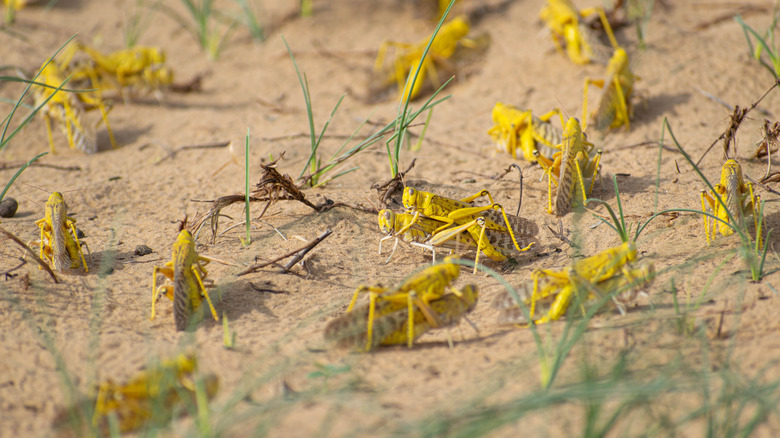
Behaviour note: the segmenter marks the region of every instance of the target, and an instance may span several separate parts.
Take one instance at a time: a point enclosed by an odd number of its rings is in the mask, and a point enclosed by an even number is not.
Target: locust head
[[[418,195],[419,192],[414,188],[408,187],[404,189],[402,201],[405,208],[410,209],[416,207],[417,203]]]
[[[192,235],[188,230],[184,229],[179,234],[174,244],[174,248],[183,248],[189,246],[194,247],[194,239]]]
[[[395,229],[395,219],[396,215],[393,211],[386,209],[379,211],[378,220],[379,226],[383,233],[390,235],[394,233]]]

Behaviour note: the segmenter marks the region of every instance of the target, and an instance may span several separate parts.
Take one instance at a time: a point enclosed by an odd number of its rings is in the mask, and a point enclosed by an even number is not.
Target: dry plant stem
[[[272,137],[262,137],[259,139],[263,141],[274,142],[280,141],[291,140],[301,138],[310,138],[310,133],[302,133],[291,134]],[[323,134],[321,138],[338,139],[366,139],[372,136],[370,135],[355,135],[333,134]]]
[[[193,221],[192,225],[189,228],[192,234],[197,236],[199,232],[206,220],[210,219],[211,221],[212,238],[210,243],[214,243],[217,235],[218,227],[218,222],[221,210],[229,205],[245,201],[245,195],[229,195],[227,196],[223,196],[213,201],[211,201],[212,205],[208,211]],[[250,198],[250,201],[260,201],[261,199]]]
[[[288,263],[284,265],[284,272],[288,272],[293,266],[303,259],[308,252],[312,250],[315,246],[321,242],[331,234],[332,234],[332,230],[328,229],[322,233],[313,241],[306,247],[294,255],[292,259]]]
[[[52,169],[66,171],[80,171],[82,170],[80,166],[62,166],[46,163],[42,163],[35,161],[37,162],[30,163],[29,166],[50,168]],[[0,163],[0,170],[5,170],[19,168],[25,166],[29,162],[26,161],[22,162],[8,162]]]
[[[0,234],[4,235],[13,241],[25,250],[25,252],[35,260],[43,270],[44,268],[52,278],[55,283],[60,283],[54,273],[48,265],[42,260],[25,244],[13,234],[2,227],[0,227]]]
[[[643,142],[613,148],[610,150],[614,151],[637,148],[638,147],[651,146],[658,147],[658,141],[645,141]],[[662,148],[666,151],[677,153],[680,152],[675,148],[670,147],[662,144]]]
[[[0,273],[0,276],[4,276],[7,279],[13,277],[9,277],[12,272],[15,271],[19,269],[27,263],[25,259],[20,257],[19,259],[20,263],[20,264],[4,272]]]
[[[696,87],[696,89],[699,93],[703,95],[709,99],[721,105],[725,108],[730,111],[732,110],[732,106],[730,105],[722,99],[710,93],[709,93],[698,87]]]
[[[780,84],[780,80],[776,80],[774,84],[755,102],[750,107],[742,109],[738,106],[734,106],[734,111],[731,117],[731,121],[730,125],[707,149],[695,164],[698,167],[702,160],[713,147],[721,140],[723,140],[724,153],[728,157],[729,146],[734,137],[739,126],[744,118],[751,110],[755,109],[760,102],[776,87]]]
[[[761,181],[757,181],[748,175],[744,175],[745,179],[762,188],[768,192],[778,195],[780,195],[780,191],[773,189],[764,183],[771,182],[780,182],[780,173],[776,172],[765,178],[764,177]]]
[[[319,213],[337,205],[327,203],[317,206],[308,201],[289,175],[282,175],[275,168],[277,162],[284,156],[283,152],[277,159],[267,165],[260,164],[264,174],[249,198],[250,202],[267,202],[258,219],[264,215],[268,208],[279,200],[293,200],[301,202]],[[207,219],[211,220],[212,237],[211,244],[215,242],[218,232],[218,222],[221,210],[234,203],[245,202],[245,195],[227,195],[219,198],[213,202],[211,208],[196,220],[190,228],[191,232],[196,235]]]
[[[380,208],[378,209],[386,209],[389,201],[396,191],[400,189],[402,190],[405,185],[405,176],[414,166],[416,162],[416,158],[414,158],[406,170],[402,172],[400,172],[394,177],[382,184],[376,183],[370,187],[378,191]]]
[[[566,237],[564,233],[562,219],[559,219],[558,226],[558,230],[553,229],[550,225],[547,225],[548,231],[549,229],[554,236],[571,247],[575,248],[579,247],[576,244]]]
[[[699,23],[692,29],[695,31],[699,31],[704,30],[714,25],[733,20],[735,15],[740,15],[744,17],[760,13],[766,14],[770,13],[771,9],[768,5],[754,4],[747,4],[745,5],[739,5],[732,10],[721,15],[713,19]]]
[[[289,175],[282,175],[276,169],[276,163],[284,156],[284,152],[275,160],[267,165],[260,165],[263,170],[263,174],[260,181],[257,185],[251,197],[260,198],[266,198],[269,200],[259,217],[262,217],[267,209],[279,199],[283,199],[296,200],[303,203],[318,212],[322,210],[322,207],[317,207],[309,201],[305,199],[305,196]]]
[[[278,262],[290,256],[295,256],[288,264],[283,267],[283,272],[287,272],[293,266],[297,263],[312,249],[326,238],[333,232],[329,229],[326,230],[315,239],[304,246],[287,253],[272,260],[265,262],[253,265],[236,275],[238,276],[242,276],[256,271],[264,267]]]
[[[188,145],[182,146],[173,150],[167,155],[160,159],[154,164],[159,164],[164,161],[170,158],[175,158],[177,153],[184,150],[199,149],[222,148],[227,147],[230,143],[230,141],[224,141],[220,142],[196,145]]]
[[[766,172],[761,181],[766,183],[769,179],[771,174],[771,154],[778,151],[778,137],[780,137],[780,122],[776,122],[772,125],[769,120],[765,120],[762,128],[763,138],[757,145],[756,150],[754,155],[756,159],[760,159],[766,156],[767,166]]]

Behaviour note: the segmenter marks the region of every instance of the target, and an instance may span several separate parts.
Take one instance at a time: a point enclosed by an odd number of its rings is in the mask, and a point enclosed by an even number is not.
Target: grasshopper
[[[415,219],[422,215],[432,219],[441,221],[445,224],[433,231],[434,236],[431,243],[435,245],[452,238],[464,231],[468,232],[477,244],[477,256],[475,260],[475,272],[480,252],[484,252],[490,258],[500,261],[506,259],[506,255],[500,253],[485,237],[487,229],[508,233],[515,249],[520,252],[526,251],[534,245],[533,241],[524,247],[519,244],[517,234],[521,237],[524,244],[527,239],[534,239],[538,231],[538,226],[530,220],[516,216],[508,216],[501,205],[495,203],[488,190],[483,190],[460,201],[443,197],[427,192],[423,192],[411,187],[406,187],[403,193],[403,203],[408,213],[414,212]],[[485,195],[489,200],[490,204],[486,206],[476,207],[470,203],[476,199]],[[410,224],[416,223],[413,219]]]
[[[426,75],[430,78],[430,81],[434,88],[438,88],[440,84],[435,65],[446,63],[447,59],[451,58],[459,44],[468,44],[465,38],[471,28],[465,16],[457,16],[441,27],[432,43],[426,58],[422,60],[423,54],[430,38],[425,39],[419,43],[413,44],[389,41],[382,43],[379,49],[374,69],[376,73],[381,75],[383,71],[388,48],[393,47],[397,49],[392,64],[392,73],[388,75],[383,86],[397,82],[403,101],[417,97],[421,91]],[[422,61],[422,65],[417,79],[414,83],[407,83],[407,77],[418,68]]]
[[[637,258],[637,249],[635,243],[627,242],[619,246],[610,248],[590,257],[574,262],[568,269],[558,272],[546,270],[536,270],[532,275],[533,288],[532,293],[532,303],[530,307],[530,313],[532,317],[535,313],[535,301],[557,292],[555,301],[548,316],[539,320],[542,323],[557,319],[564,314],[573,295],[577,290],[576,285],[578,281],[587,281],[593,283],[597,283],[608,280],[621,272],[630,277],[627,269]]]
[[[373,332],[375,320],[382,316],[406,308],[410,316],[407,333],[408,345],[411,349],[415,335],[414,322],[416,318],[414,308],[418,308],[433,327],[441,327],[441,322],[428,303],[441,297],[445,294],[445,290],[459,275],[459,266],[452,262],[453,258],[447,257],[442,264],[433,265],[414,275],[399,285],[393,288],[386,288],[379,285],[371,286],[363,285],[357,288],[348,306],[347,313],[352,312],[360,293],[369,292],[369,300],[367,311],[346,318],[365,319],[367,325],[365,350],[371,350],[374,340]]]
[[[208,274],[204,266],[212,260],[198,255],[195,249],[195,242],[191,233],[184,228],[179,234],[173,246],[172,257],[171,261],[162,266],[155,266],[153,272],[152,299],[152,307],[150,321],[155,319],[155,305],[160,296],[165,295],[174,302],[174,317],[177,330],[182,331],[188,328],[191,316],[195,314],[197,319],[200,315],[199,310],[205,297],[215,321],[220,321],[204,284],[204,279]],[[157,288],[157,276],[158,272],[173,281],[173,285],[163,285]]]
[[[520,285],[517,292],[524,305],[535,310],[528,315],[535,324],[539,324],[558,319],[564,315],[578,287],[587,290],[587,300],[594,300],[606,294],[614,294],[612,300],[621,314],[625,314],[625,306],[635,300],[640,291],[651,283],[655,275],[654,265],[648,261],[642,261],[636,266],[597,282],[590,282],[590,286],[584,285],[581,278],[544,276],[537,283],[538,291],[534,294],[534,281],[528,281]],[[528,319],[509,292],[505,292],[496,297],[493,306],[500,309],[498,319],[500,324],[528,324]]]
[[[390,239],[396,239],[392,252],[396,249],[399,240],[414,246],[418,246],[432,251],[435,259],[435,250],[438,246],[455,252],[461,248],[471,249],[479,246],[468,230],[447,229],[434,236],[434,232],[446,223],[425,217],[419,217],[406,213],[395,213],[389,210],[381,210],[378,217],[380,228],[386,235],[380,242],[379,252],[381,255],[381,245],[383,241]],[[486,229],[482,240],[487,239],[488,246],[482,245],[488,252],[482,251],[494,260],[501,261],[518,254],[508,233],[496,230]],[[522,245],[530,245],[536,239],[521,235],[520,241]]]
[[[559,52],[563,51],[562,45],[565,44],[567,54],[572,61],[578,64],[589,64],[592,60],[605,65],[609,59],[611,54],[611,48],[601,43],[597,35],[584,23],[579,20],[597,12],[600,18],[612,46],[618,47],[610,25],[602,8],[598,7],[585,9],[579,11],[570,0],[548,0],[547,4],[540,12],[540,17],[550,29],[554,43]]]
[[[557,151],[556,146],[562,142],[562,134],[560,129],[549,123],[550,119],[557,114],[563,122],[560,110],[555,109],[539,117],[533,116],[530,110],[522,111],[516,107],[497,102],[492,111],[492,117],[494,125],[488,132],[500,151],[505,151],[517,159],[518,149],[522,152],[522,157],[531,162],[537,162],[534,151],[539,150],[542,155],[548,158],[552,158],[553,154]]]
[[[630,66],[629,57],[624,48],[617,48],[607,66],[607,81],[586,78],[584,88],[583,121],[587,118],[588,89],[591,84],[604,89],[598,105],[593,115],[593,124],[597,130],[602,131],[619,127],[625,125],[628,131],[630,127],[630,119],[633,115],[633,107],[630,101],[634,83],[640,78],[632,73]]]
[[[40,247],[40,258],[51,262],[55,270],[63,272],[67,269],[74,269],[83,265],[85,272],[89,272],[82,250],[82,246],[89,247],[84,243],[79,241],[75,225],[75,219],[67,215],[67,206],[60,192],[53,192],[49,197],[45,207],[45,217],[35,222],[40,229],[40,241],[31,243],[38,243]]]
[[[61,65],[70,66],[68,70],[73,72],[73,80],[90,80],[92,86],[103,91],[110,89],[118,89],[122,91],[126,89],[142,92],[154,92],[158,95],[160,89],[171,84],[174,77],[172,70],[165,66],[165,53],[159,47],[138,46],[105,54],[83,44],[76,44],[65,54],[65,58]],[[83,51],[89,58],[91,62],[82,62],[71,65],[71,61],[77,50]]]
[[[136,430],[151,422],[167,422],[177,406],[186,403],[195,404],[196,390],[194,379],[197,363],[193,355],[181,355],[173,359],[165,360],[156,366],[142,371],[124,384],[116,384],[109,380],[98,385],[96,397],[81,405],[90,405],[94,408],[90,426],[105,435],[109,433],[110,417],[114,417],[120,432],[126,432]],[[55,427],[60,423],[72,423],[74,418],[84,418],[86,409],[82,410],[82,406],[78,406],[59,412],[55,420]],[[220,384],[216,375],[210,374],[203,377],[206,397],[210,400],[216,393]],[[86,424],[82,424],[83,429],[88,429]]]
[[[15,20],[15,13],[28,5],[35,4],[40,2],[40,0],[4,0],[5,7],[6,9],[5,22],[7,25],[13,23]]]
[[[600,171],[600,164],[601,150],[597,150],[594,156],[594,145],[587,140],[576,118],[570,118],[566,124],[560,149],[554,156],[552,161],[536,153],[539,163],[548,179],[548,203],[547,212],[553,214],[552,195],[552,185],[554,181],[557,187],[555,206],[555,215],[562,216],[569,212],[574,202],[575,192],[579,192],[583,204],[592,190],[596,177]]]
[[[422,217],[415,219],[414,215],[405,213],[397,213],[386,209],[380,211],[378,215],[379,228],[387,235],[379,240],[379,254],[383,253],[381,247],[385,240],[394,239],[394,244],[387,262],[388,264],[397,247],[398,242],[402,241],[414,246],[420,246],[433,252],[433,259],[435,263],[435,248],[430,242],[435,230],[441,227],[444,223],[433,219]],[[461,246],[466,247],[476,247],[476,243],[470,234],[463,232],[438,246],[450,249],[456,249]]]
[[[709,217],[704,216],[705,235],[708,243],[715,238],[716,230],[725,237],[734,233],[733,227],[745,230],[744,216],[753,216],[758,246],[761,247],[762,234],[760,224],[760,197],[754,193],[753,184],[744,181],[741,166],[736,160],[729,159],[722,166],[720,182],[713,187],[716,192],[701,190],[702,211],[706,212],[707,203],[714,215],[724,222],[712,220],[712,231],[710,235]],[[724,209],[720,202],[715,197],[716,193],[722,200],[728,210]],[[730,224],[729,211],[736,222]]]
[[[52,153],[54,153],[54,143],[51,130],[51,121],[53,120],[60,125],[61,130],[65,133],[70,147],[90,154],[97,152],[97,145],[93,127],[86,123],[84,113],[87,109],[98,108],[109,135],[112,147],[116,147],[116,142],[107,117],[108,111],[102,99],[98,96],[89,92],[71,93],[56,89],[65,82],[65,76],[55,62],[49,62],[42,67],[38,76],[37,81],[47,86],[37,85],[33,87],[36,107],[46,102],[39,112],[45,121],[49,143]]]
[[[410,321],[408,308],[401,307],[390,312],[389,308],[394,307],[390,301],[376,301],[375,318],[372,325],[366,325],[366,318],[370,311],[370,304],[363,305],[329,323],[325,331],[325,337],[327,341],[334,342],[341,347],[362,348],[368,351],[379,345],[395,345],[406,344],[410,345],[423,334],[433,328],[454,326],[467,313],[475,307],[478,295],[477,287],[473,285],[467,285],[461,290],[445,294],[439,298],[430,301],[428,305],[436,318],[438,325],[432,325],[423,313],[418,312],[413,314],[414,318]],[[371,343],[367,345],[369,326],[372,330]]]

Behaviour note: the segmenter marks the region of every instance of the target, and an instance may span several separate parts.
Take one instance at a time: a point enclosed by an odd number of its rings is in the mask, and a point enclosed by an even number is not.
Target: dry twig
[[[293,257],[287,264],[282,267],[283,272],[287,272],[305,256],[310,251],[333,232],[328,228],[326,231],[322,233],[315,239],[304,246],[269,261],[253,265],[238,274],[239,277],[256,271],[264,267],[278,262],[288,257],[293,256]]]
[[[47,271],[52,278],[55,283],[60,283],[54,273],[48,265],[36,255],[34,251],[33,251],[17,237],[12,233],[0,227],[0,234],[4,235],[23,248],[25,252],[33,258],[39,265],[43,269]]]
[[[406,170],[398,173],[395,177],[381,184],[377,183],[373,184],[370,188],[377,190],[379,199],[379,209],[386,209],[390,199],[399,188],[402,189],[405,185],[405,176],[414,166],[416,162],[416,158],[414,158]]]

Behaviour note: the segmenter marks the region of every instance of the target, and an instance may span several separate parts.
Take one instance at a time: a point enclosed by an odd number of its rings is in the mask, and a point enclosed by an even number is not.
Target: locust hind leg
[[[86,243],[80,242],[78,238],[78,234],[76,229],[74,220],[69,219],[65,221],[71,232],[75,241],[75,250],[78,254],[85,269],[85,272],[89,272],[88,266],[86,263],[84,255],[82,250],[82,246],[86,247],[91,259],[91,253]]]
[[[596,177],[599,173],[600,169],[600,161],[602,154],[602,150],[598,149],[596,153],[596,157],[594,159],[590,164],[590,166],[593,166],[593,172],[591,178],[591,183],[587,192],[589,196],[592,192],[595,183]],[[603,184],[602,187],[603,190]]]
[[[588,119],[589,121],[588,112],[588,102],[589,86],[593,85],[600,88],[604,88],[604,80],[598,79],[593,79],[586,77],[584,81],[583,98],[582,127],[582,131],[586,130]]]
[[[173,279],[174,273],[171,261],[163,266],[155,266],[153,270],[152,300],[152,305],[150,321],[155,319],[155,306],[160,296],[159,291],[161,289],[165,289],[165,295],[172,299],[173,299],[173,288],[169,286],[161,286],[158,290],[157,285],[157,273],[163,274],[165,277]]]
[[[47,137],[49,142],[50,148],[52,154],[56,154],[54,144],[51,126],[51,118],[48,114],[44,114],[44,119],[47,132]]]
[[[621,118],[625,123],[626,127],[626,131],[630,131],[630,126],[628,104],[620,80],[620,75],[616,74],[614,76],[613,83],[617,96],[617,114],[612,124],[612,128],[617,128],[620,124]]]
[[[201,275],[198,266],[192,266],[192,271],[194,274],[198,283],[198,285],[210,308],[210,310],[215,321],[219,321],[219,319],[210,297],[203,283]]]
[[[707,245],[711,244],[710,243],[709,226],[709,219],[706,213],[707,213],[706,206],[708,201],[710,201],[705,190],[701,190],[700,193],[703,214],[702,214],[704,225],[705,234]]]

